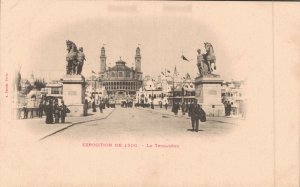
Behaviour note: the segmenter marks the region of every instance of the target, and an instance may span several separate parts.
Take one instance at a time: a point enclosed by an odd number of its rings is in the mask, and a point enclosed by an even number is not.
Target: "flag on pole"
[[[95,74],[97,73],[95,73],[92,69],[92,73]]]
[[[181,58],[186,61],[191,62],[183,55],[182,54]]]
[[[171,73],[169,72],[171,71],[167,70],[168,73]]]

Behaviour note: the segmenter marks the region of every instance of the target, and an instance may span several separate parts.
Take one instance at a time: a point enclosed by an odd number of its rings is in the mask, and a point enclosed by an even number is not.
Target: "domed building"
[[[124,62],[121,58],[115,62],[115,66],[106,68],[106,61],[105,48],[103,47],[101,48],[100,65],[100,76],[99,81],[102,86],[106,89],[107,93],[111,99],[115,99],[120,102],[125,99],[134,98],[137,91],[141,88],[143,79],[141,69],[141,60],[140,49],[138,46],[136,50],[135,61],[135,68],[127,66],[125,60]]]

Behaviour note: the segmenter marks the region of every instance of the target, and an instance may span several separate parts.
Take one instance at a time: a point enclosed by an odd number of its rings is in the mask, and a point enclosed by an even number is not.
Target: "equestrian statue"
[[[201,54],[201,50],[199,49],[197,50],[198,54],[197,59],[197,66],[201,77],[206,76],[211,76],[215,75],[211,73],[215,70],[216,70],[216,56],[215,58],[213,47],[211,43],[206,43],[208,42],[204,43],[205,46],[206,54]]]
[[[67,40],[66,43],[68,53],[67,54],[66,59],[67,63],[66,68],[66,74],[71,75],[81,75],[83,65],[85,60],[85,56],[83,52],[83,48],[81,46],[78,50],[74,42]]]

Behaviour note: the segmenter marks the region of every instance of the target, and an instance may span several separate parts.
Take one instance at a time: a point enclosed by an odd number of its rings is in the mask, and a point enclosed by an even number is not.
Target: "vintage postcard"
[[[164,1],[14,1],[3,0],[1,4],[1,72],[0,186],[49,187],[135,186],[238,187],[299,187],[299,111],[300,13],[300,4],[295,2],[228,2]]]

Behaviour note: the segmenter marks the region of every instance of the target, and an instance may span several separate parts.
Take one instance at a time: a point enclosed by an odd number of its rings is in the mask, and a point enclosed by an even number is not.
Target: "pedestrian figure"
[[[168,102],[169,101],[165,100],[165,104],[164,104],[166,111],[168,107]]]
[[[186,115],[185,114],[187,110],[187,104],[186,106],[185,102],[183,102],[181,107],[182,113],[182,115]]]
[[[143,107],[144,108],[145,107],[143,98],[141,101],[142,108]]]
[[[172,109],[172,113],[173,111],[176,116],[178,114],[179,106],[179,105],[176,101],[173,105]]]
[[[45,108],[46,116],[46,124],[52,124],[53,122],[53,115],[54,111],[52,101],[51,99]]]
[[[42,118],[43,115],[44,105],[42,100],[39,105],[38,112],[38,117],[41,118]]]
[[[152,109],[154,109],[154,105],[152,100],[150,104]]]
[[[96,109],[95,100],[93,100],[92,105],[93,112],[96,112]]]
[[[190,112],[192,127],[192,131],[194,131],[198,132],[199,124],[200,114],[201,116],[200,112],[201,114],[200,108],[201,108],[199,104],[197,104],[197,99],[196,101],[195,99],[193,104],[191,104],[189,114]]]
[[[101,99],[99,106],[100,113],[103,113],[103,103]]]
[[[225,116],[228,116],[228,101],[225,101],[224,104],[225,112]]]
[[[54,106],[54,115],[55,123],[59,123],[60,113],[60,106],[58,104],[58,100],[56,100]]]
[[[31,108],[30,109],[30,118],[33,118],[33,110],[35,109]]]
[[[109,99],[106,99],[106,107],[109,108],[110,107],[109,104]]]
[[[162,104],[163,105],[161,100],[160,103],[160,108],[162,108]]]
[[[189,118],[190,116],[190,107],[191,105],[189,101],[186,105],[186,113],[187,111]]]
[[[105,104],[106,106],[105,101],[106,100],[102,100],[102,109],[105,109],[106,108]]]
[[[87,116],[88,112],[88,101],[89,100],[85,99],[84,108],[84,116]]]
[[[65,123],[65,117],[68,115],[66,114],[71,112],[70,111],[67,107],[68,106],[64,105],[64,101],[60,102],[62,103],[60,107],[60,113],[61,111],[60,115],[61,119],[61,123]]]
[[[228,116],[232,115],[231,114],[231,113],[232,107],[231,109],[232,104],[228,101]]]
[[[23,109],[23,119],[27,119],[28,117],[28,110],[26,106],[24,106]]]

